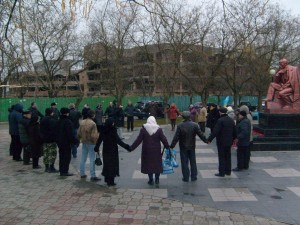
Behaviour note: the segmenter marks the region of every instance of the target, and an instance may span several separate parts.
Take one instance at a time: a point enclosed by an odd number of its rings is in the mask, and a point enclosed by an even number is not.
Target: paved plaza
[[[197,144],[197,164],[199,173],[197,182],[182,183],[181,169],[179,165],[174,174],[162,175],[159,187],[147,185],[147,176],[140,172],[141,145],[133,152],[129,153],[120,147],[120,177],[116,179],[117,186],[109,189],[103,182],[91,183],[89,177],[85,180],[79,178],[80,146],[78,158],[71,160],[70,171],[77,175],[67,178],[63,178],[56,174],[44,173],[44,169],[32,170],[31,166],[25,166],[21,163],[13,161],[8,154],[8,148],[10,140],[7,124],[0,124],[0,224],[122,224],[205,224],[209,225],[276,224],[300,224],[300,151],[286,152],[252,152],[250,170],[239,172],[233,172],[231,176],[220,178],[214,176],[218,167],[216,146],[214,142],[209,145],[205,144],[198,139]],[[132,144],[139,132],[139,127],[132,132],[124,132],[124,142]],[[162,126],[169,142],[171,141],[174,134],[170,126]],[[236,157],[233,149],[232,155],[233,167],[235,167]],[[103,166],[99,166],[96,172],[99,177]]]

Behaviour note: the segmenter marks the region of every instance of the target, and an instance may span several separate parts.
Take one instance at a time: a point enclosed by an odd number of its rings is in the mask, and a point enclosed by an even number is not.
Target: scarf
[[[147,123],[143,125],[143,126],[149,134],[151,136],[156,133],[159,128],[160,128],[155,119],[153,116],[151,116],[147,119]]]

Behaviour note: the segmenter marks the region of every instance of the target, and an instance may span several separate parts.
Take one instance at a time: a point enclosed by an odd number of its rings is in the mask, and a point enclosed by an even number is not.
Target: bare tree
[[[125,11],[121,14],[117,11],[117,9],[110,5],[107,11],[99,11],[96,16],[92,19],[90,27],[91,36],[93,40],[93,43],[85,49],[85,58],[90,65],[90,69],[94,69],[97,82],[96,83],[98,89],[107,90],[109,94],[113,95],[117,100],[120,103],[123,97],[129,92],[130,92],[132,72],[132,58],[130,54],[126,49],[132,46],[132,40],[131,38],[133,30],[133,26],[135,19],[135,10],[130,11],[130,15],[124,17]]]
[[[26,6],[26,17],[23,18],[26,24],[25,31],[25,49],[26,53],[25,58],[25,65],[29,73],[35,76],[35,80],[42,90],[47,90],[49,97],[56,97],[60,91],[64,90],[72,77],[77,77],[79,70],[72,74],[73,67],[82,61],[82,51],[76,45],[76,40],[74,23],[68,14],[60,14],[52,4],[45,4],[43,5],[36,5]]]

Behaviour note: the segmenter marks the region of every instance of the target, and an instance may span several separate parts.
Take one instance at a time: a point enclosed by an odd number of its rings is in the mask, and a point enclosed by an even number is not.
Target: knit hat
[[[56,106],[58,104],[54,102],[53,103],[52,101],[51,106]]]
[[[222,106],[219,110],[220,113],[225,114],[226,114],[228,110],[226,109],[228,108],[223,107]]]
[[[240,111],[240,113],[238,113],[244,117],[246,117],[247,113],[244,111]]]

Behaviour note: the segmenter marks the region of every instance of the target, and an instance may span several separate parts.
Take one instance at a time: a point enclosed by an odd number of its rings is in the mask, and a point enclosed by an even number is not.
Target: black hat
[[[67,108],[64,107],[60,109],[60,113],[63,115],[64,115],[70,112],[71,111]]]
[[[223,107],[222,106],[219,110],[220,113],[226,114],[227,112],[227,108]]]
[[[238,113],[244,117],[246,117],[247,113],[244,111],[240,111],[240,113]]]
[[[52,101],[51,106],[56,106],[58,104],[54,102],[53,103]]]

